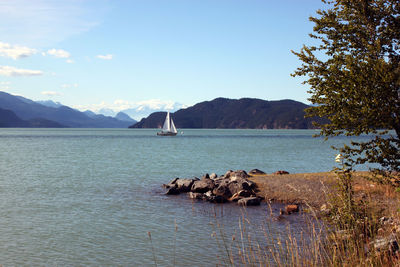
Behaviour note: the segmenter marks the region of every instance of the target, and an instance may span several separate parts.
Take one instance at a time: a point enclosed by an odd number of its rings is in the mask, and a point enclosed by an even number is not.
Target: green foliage
[[[318,125],[321,129],[321,135],[327,138],[338,135],[357,136],[363,134],[373,134],[374,138],[358,143],[354,142],[340,149],[350,164],[377,163],[381,166],[380,170],[386,175],[393,171],[400,171],[400,55],[400,0],[336,0],[334,1],[323,1],[328,6],[327,10],[317,10],[317,16],[309,18],[315,24],[311,38],[318,40],[319,45],[313,46],[304,46],[300,52],[292,52],[302,61],[302,65],[294,72],[293,76],[306,76],[304,83],[310,86],[310,101],[315,105],[307,110],[307,116],[317,116],[330,119],[330,123],[323,123]]]

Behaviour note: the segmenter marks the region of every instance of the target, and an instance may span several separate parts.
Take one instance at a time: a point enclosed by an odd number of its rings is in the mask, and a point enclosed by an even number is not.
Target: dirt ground
[[[319,210],[327,201],[330,195],[335,192],[337,176],[332,172],[321,172],[317,173],[308,173],[288,174],[280,175],[274,174],[258,175],[248,178],[257,184],[258,191],[257,195],[268,201],[274,201],[307,205]],[[365,178],[370,174],[367,172],[353,172],[354,181],[353,188],[357,199],[361,198],[374,204],[387,213],[393,214],[397,212],[399,207],[399,194],[394,187],[375,183]]]

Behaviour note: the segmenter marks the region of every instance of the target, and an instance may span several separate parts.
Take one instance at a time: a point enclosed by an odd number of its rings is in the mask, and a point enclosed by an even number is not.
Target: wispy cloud
[[[70,53],[62,49],[51,49],[47,51],[47,54],[53,56],[57,58],[68,58],[70,57]]]
[[[37,50],[24,46],[16,45],[12,45],[8,43],[0,42],[0,56],[5,57],[11,58],[15,60],[21,58],[28,57],[36,53],[38,51]]]
[[[9,66],[0,66],[0,75],[5,76],[36,76],[41,75],[44,73],[41,71],[37,70],[21,69]]]
[[[153,109],[159,109],[170,110],[174,109],[174,106],[176,103],[172,101],[166,101],[158,99],[149,99],[151,100],[147,100],[138,102],[135,103],[134,107],[140,109],[148,108]]]
[[[74,60],[70,59],[67,59],[66,62],[67,63],[71,64],[74,63]]]
[[[78,83],[73,83],[75,84],[63,84],[62,83],[61,88],[74,88],[72,87],[77,88],[78,87]]]
[[[7,90],[11,89],[10,84],[11,86],[11,82],[7,81],[1,81],[0,84],[0,90]]]
[[[113,55],[112,54],[108,54],[106,55],[97,55],[96,57],[100,59],[107,60],[112,60],[113,59]]]
[[[42,91],[41,93],[42,95],[51,96],[58,96],[62,95],[61,93],[53,91]]]
[[[109,1],[90,0],[80,1],[81,0],[65,1],[43,0],[0,0],[0,36],[7,36],[7,41],[13,43],[20,43],[35,47],[47,47],[60,42],[72,36],[83,33],[100,24],[104,15],[109,9]]]

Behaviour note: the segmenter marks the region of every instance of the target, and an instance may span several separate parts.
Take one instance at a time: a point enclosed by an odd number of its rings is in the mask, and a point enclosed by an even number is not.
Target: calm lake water
[[[325,142],[312,136],[317,131],[309,130],[184,130],[184,134],[176,137],[158,137],[154,129],[0,129],[0,264],[7,266],[35,265],[46,266],[153,266],[156,260],[159,266],[215,266],[220,248],[212,235],[216,221],[223,224],[228,234],[236,232],[243,209],[233,204],[218,205],[190,201],[186,196],[164,196],[161,185],[176,177],[200,177],[206,173],[222,174],[229,170],[243,169],[248,171],[257,168],[269,173],[278,170],[286,170],[292,173],[328,171],[333,169],[335,152],[329,147],[350,141],[346,138],[339,138]],[[247,209],[248,216],[258,224],[266,220],[269,213],[267,204]],[[295,216],[283,223],[279,222],[272,227],[278,235],[289,224],[300,219]],[[147,233],[151,232],[152,246]],[[273,206],[274,213],[280,206]],[[154,261],[152,245],[156,256]]]

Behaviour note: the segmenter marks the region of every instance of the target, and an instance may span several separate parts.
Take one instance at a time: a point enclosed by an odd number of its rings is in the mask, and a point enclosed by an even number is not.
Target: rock
[[[245,190],[242,190],[238,192],[231,196],[228,200],[231,201],[237,201],[241,199],[246,198],[251,196],[251,193],[249,191]]]
[[[290,214],[296,212],[300,211],[299,210],[299,206],[294,204],[292,205],[287,205],[285,206],[285,210],[286,214]]]
[[[392,218],[383,216],[383,217],[380,218],[379,221],[381,225],[384,225],[393,224],[393,220]]]
[[[252,175],[265,175],[266,173],[258,169],[254,169],[250,171],[249,174]]]
[[[254,183],[244,179],[235,179],[228,184],[228,187],[232,195],[233,195],[243,190],[252,192],[252,190],[254,187]]]
[[[370,245],[373,245],[376,251],[389,251],[393,253],[399,250],[399,245],[396,239],[396,236],[392,234],[393,235],[391,235],[387,237],[374,239],[376,240],[372,242],[371,241]]]
[[[168,195],[175,195],[180,194],[180,191],[175,187],[170,187],[165,194]]]
[[[172,180],[167,184],[163,184],[163,187],[169,189],[167,188],[175,187],[175,184],[178,179],[179,181],[179,178],[175,178]]]
[[[191,192],[198,193],[204,193],[208,191],[213,190],[215,186],[213,180],[209,179],[204,179],[206,180],[202,180],[194,181],[192,186],[191,188]]]
[[[210,177],[209,175],[210,179],[214,179],[218,178],[218,175],[215,173],[211,173]]]
[[[220,196],[218,196],[211,194],[207,194],[206,192],[205,196],[207,197],[205,197],[207,201],[214,203],[225,203],[227,201],[224,197]]]
[[[190,191],[192,186],[194,182],[194,180],[192,179],[179,179],[177,180],[176,180],[175,184],[177,188],[180,192],[188,192]]]
[[[232,195],[231,191],[229,189],[228,185],[225,183],[223,183],[218,186],[219,187],[214,188],[212,192],[214,195],[224,197],[226,199],[230,198]]]
[[[282,175],[289,174],[289,172],[282,170],[278,170],[280,171],[276,171],[274,174],[278,175]]]
[[[229,178],[231,178],[232,181],[232,178],[240,178],[245,179],[249,178],[249,176],[246,171],[242,170],[236,170],[238,171],[231,172]]]
[[[202,180],[206,179],[210,179],[210,177],[208,173],[206,173],[202,178]]]
[[[178,177],[174,178],[173,180],[171,180],[169,184],[175,184],[178,179],[179,181],[179,178]]]
[[[204,199],[204,194],[202,193],[197,193],[189,192],[189,198],[193,199],[197,199],[202,200]]]
[[[232,172],[233,174],[233,171],[232,170],[228,170],[223,176],[223,178],[229,178]]]
[[[238,201],[238,203],[239,205],[250,206],[260,205],[261,201],[258,197],[246,197],[248,198],[243,198]]]

